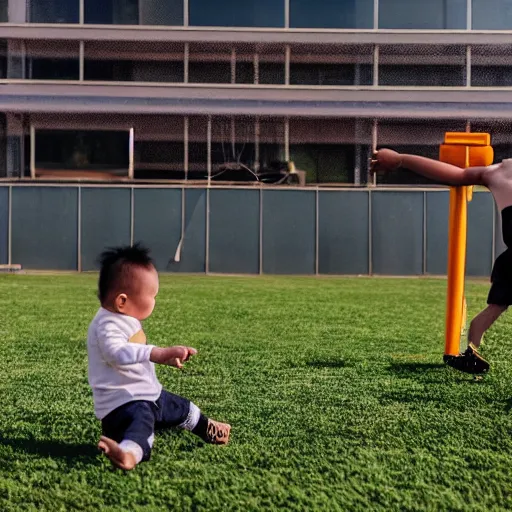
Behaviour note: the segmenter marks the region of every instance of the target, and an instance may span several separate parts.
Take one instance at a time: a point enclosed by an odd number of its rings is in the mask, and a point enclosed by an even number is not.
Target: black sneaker
[[[208,418],[208,422],[206,430],[206,434],[203,438],[205,442],[213,444],[219,444],[226,445],[229,441],[231,426],[227,424],[215,421]]]
[[[445,355],[443,359],[448,366],[463,372],[473,374],[480,374],[487,373],[490,367],[489,363],[480,355],[474,346],[471,343],[463,354],[456,356]]]

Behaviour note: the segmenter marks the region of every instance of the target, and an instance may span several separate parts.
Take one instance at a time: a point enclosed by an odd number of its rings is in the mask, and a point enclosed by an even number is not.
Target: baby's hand
[[[158,364],[173,366],[179,368],[183,368],[183,363],[187,361],[191,356],[197,354],[197,350],[191,347],[179,346],[165,348],[155,347],[151,352],[150,360]]]
[[[373,154],[370,167],[371,172],[394,170],[400,167],[402,158],[400,154],[392,150],[386,149],[381,149],[383,150],[375,151]]]

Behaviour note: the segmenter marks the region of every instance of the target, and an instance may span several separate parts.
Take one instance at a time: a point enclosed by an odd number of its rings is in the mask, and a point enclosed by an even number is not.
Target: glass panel
[[[7,72],[8,72],[8,68],[7,61],[8,63],[7,55],[7,51],[8,45],[6,40],[0,40],[0,79],[4,79],[8,77]]]
[[[508,159],[512,157],[512,122],[508,120],[499,121],[476,121],[471,123],[471,132],[482,132],[491,134],[491,142],[494,152],[494,162],[498,163],[505,159]]]
[[[29,0],[29,18],[31,23],[79,23],[79,0]]]
[[[254,67],[254,63],[249,60],[245,60],[239,61],[237,58],[236,69],[236,83],[243,84],[253,84],[255,78]]]
[[[443,143],[445,131],[466,132],[465,122],[457,120],[442,120],[424,119],[426,120],[406,121],[391,120],[379,122],[378,128],[377,147],[382,148],[389,148],[402,153],[412,154],[435,159],[439,159],[439,146]],[[377,174],[378,184],[435,184],[431,180],[424,178],[409,170],[399,169],[400,170]]]
[[[21,79],[25,77],[25,62],[26,64],[24,45],[24,41],[11,39],[7,43],[7,78]]]
[[[9,21],[8,18],[8,0],[0,0],[0,23],[5,23]]]
[[[244,0],[243,2],[238,0],[220,0],[216,2],[209,0],[189,0],[189,9],[190,25],[195,26],[210,26],[229,27],[233,26],[248,27],[284,27],[284,0]]]
[[[379,68],[379,85],[390,86],[464,86],[466,81],[465,54],[465,47],[459,46],[385,45],[380,47]]]
[[[285,158],[285,121],[282,119],[277,119],[261,118],[259,121],[259,145],[258,149],[259,153],[258,171],[261,179],[265,182],[267,176],[271,179],[272,174],[277,172],[286,165]]]
[[[253,45],[239,45],[235,48],[236,54],[236,64],[235,83],[246,84],[255,84],[255,69],[254,58],[256,51],[256,47]]]
[[[55,80],[79,80],[79,43],[74,41],[42,41],[26,41],[26,56],[27,54],[25,75],[28,79]]]
[[[512,29],[512,0],[472,0],[472,28],[475,30],[508,30]]]
[[[146,179],[185,179],[184,164],[185,153],[184,148],[184,118],[178,116],[152,117],[139,121],[135,127],[135,178]]]
[[[313,0],[290,0],[290,26],[300,28],[357,28],[364,29],[373,28],[373,10],[374,4],[373,0],[327,0],[323,0],[320,2]]]
[[[512,86],[512,45],[506,45],[499,46],[493,45],[486,45],[484,46],[473,46],[471,49],[471,58],[472,66],[471,81],[473,86],[486,87]]]
[[[231,47],[224,45],[198,44],[191,44],[189,58],[189,83],[231,83],[232,76],[231,61]]]
[[[328,46],[316,47],[311,45],[294,46],[291,51],[290,76],[290,84],[295,85],[319,85],[330,86],[337,85],[341,86],[352,85],[371,85],[373,80],[372,65],[373,56],[372,47],[368,45],[354,46]]]
[[[6,121],[6,117],[4,113],[0,113],[0,177],[4,178],[7,177],[7,164],[6,160],[7,150],[7,142]]]
[[[188,179],[195,180],[204,180],[208,178],[208,163],[207,126],[208,121],[206,117],[189,117],[189,150]]]
[[[390,0],[380,0],[379,5],[379,28],[392,29],[466,29],[466,22],[467,18],[466,9],[466,0]]]
[[[236,58],[236,83],[247,84],[252,84],[256,83],[265,84],[284,84],[285,64],[285,49],[283,45],[247,44],[238,44],[235,46]],[[227,59],[227,55],[229,48],[224,50],[224,59]]]
[[[221,181],[237,181],[250,182],[257,181],[254,165],[255,163],[255,124],[253,119],[227,118],[213,118],[212,123],[212,180]]]
[[[85,23],[98,24],[139,25],[155,25],[176,26],[183,25],[183,0],[145,0],[141,2],[138,0],[84,0],[84,7]]]
[[[106,172],[117,175],[127,175],[129,155],[129,131],[116,132],[112,131],[80,131],[36,130],[36,170],[41,171],[61,171],[65,170]]]
[[[285,47],[278,45],[267,45],[257,48],[258,56],[258,73],[257,82],[260,84],[277,85],[281,85],[285,83]]]
[[[154,43],[86,42],[85,47],[85,55],[84,72],[85,80],[98,81],[122,81],[179,83],[184,81],[184,47],[178,44]]]
[[[290,157],[298,169],[306,172],[307,181],[313,183],[354,183],[355,168],[360,164],[360,155],[362,150],[366,155],[368,146],[371,145],[371,133],[369,129],[361,130],[355,119],[291,119],[290,124]]]

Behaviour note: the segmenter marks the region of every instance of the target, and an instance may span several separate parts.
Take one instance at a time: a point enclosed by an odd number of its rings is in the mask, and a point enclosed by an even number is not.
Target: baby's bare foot
[[[97,447],[110,459],[114,466],[124,470],[132,470],[136,465],[136,457],[130,452],[126,452],[122,450],[117,442],[105,436],[101,436]]]

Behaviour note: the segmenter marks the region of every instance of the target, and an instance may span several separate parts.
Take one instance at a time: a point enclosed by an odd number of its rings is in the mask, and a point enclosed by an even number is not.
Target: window
[[[266,45],[258,49],[258,72],[257,83],[271,85],[281,85],[285,83],[285,49],[283,46],[275,45]]]
[[[259,132],[258,136],[259,142],[258,147],[257,164],[259,172],[263,173],[270,172],[276,168],[279,168],[278,162],[284,162],[285,158],[285,122],[283,119],[269,118],[261,118],[259,121]]]
[[[126,176],[129,163],[129,131],[116,132],[114,131],[36,130],[36,138],[35,142],[36,148],[35,158],[37,171],[101,171]]]
[[[26,62],[25,76],[29,79],[40,80],[79,80],[79,46],[77,42],[59,41],[43,41],[26,41],[26,53],[27,57]]]
[[[255,181],[255,124],[254,119],[224,118],[213,118],[212,123],[212,144],[211,148],[212,174],[212,179],[219,179],[225,181]]]
[[[164,43],[152,43],[86,42],[85,47],[84,76],[85,80],[98,81],[121,81],[178,83],[184,81],[183,46]]]
[[[327,86],[342,85],[371,85],[373,80],[372,65],[372,48],[368,46],[357,46],[351,47],[336,46],[316,47],[309,45],[293,47],[291,52],[290,75],[290,84],[295,85],[322,85]]]
[[[8,0],[0,0],[0,23],[4,23],[9,21],[8,18]]]
[[[185,179],[184,125],[184,118],[180,116],[151,116],[136,119],[135,132],[135,178],[146,179]]]
[[[466,79],[465,56],[465,48],[456,46],[432,46],[410,45],[385,45],[380,47],[379,70],[379,85],[390,86],[464,86]]]
[[[417,155],[435,159],[439,159],[439,147],[443,142],[445,132],[451,131],[456,132],[466,132],[465,122],[456,120],[438,120],[426,119],[414,121],[385,121],[379,122],[377,136],[377,147],[382,148],[389,148],[399,152]],[[408,170],[400,169],[395,171],[377,174],[378,184],[435,184],[432,181]]]
[[[29,18],[31,23],[79,23],[79,0],[29,0]]]
[[[494,162],[498,163],[505,159],[508,159],[512,157],[512,123],[508,120],[504,120],[500,121],[476,121],[471,123],[471,132],[481,132],[491,134],[491,142],[494,152]]]
[[[503,45],[499,46],[493,45],[486,45],[484,46],[473,46],[471,49],[471,58],[472,66],[471,81],[473,86],[482,87],[489,87],[512,86],[512,45]]]
[[[241,48],[236,48],[236,60],[235,83],[244,84],[255,84],[255,51],[248,47],[243,47]]]
[[[145,0],[141,2],[138,0],[84,0],[84,7],[85,23],[94,24],[142,25],[153,25],[176,26],[183,25],[183,0]]]
[[[216,2],[209,0],[189,0],[189,9],[190,25],[195,26],[242,27],[284,27],[284,1],[278,0],[247,0],[243,1],[235,0],[220,0]]]
[[[294,162],[297,169],[305,171],[307,181],[313,183],[354,183],[357,156],[363,146],[367,146],[371,144],[370,130],[359,130],[356,120],[352,119],[331,120],[327,119],[291,119],[290,124],[290,159]]]
[[[512,30],[512,0],[472,0],[472,29],[477,30]]]
[[[7,146],[6,123],[6,117],[4,113],[0,113],[0,177],[7,177],[7,164],[6,160]]]
[[[190,44],[189,67],[189,83],[217,83],[219,84],[232,82],[232,68],[231,64],[232,58],[231,47],[220,45]]]
[[[374,4],[373,0],[324,0],[320,1],[310,0],[290,0],[290,26],[296,28],[359,28],[364,29],[373,28],[373,8]]]
[[[0,40],[0,79],[4,79],[7,78],[7,71],[8,73],[7,64],[7,51],[8,45],[6,40]]]
[[[189,138],[188,161],[188,179],[197,180],[206,180],[208,177],[208,154],[207,131],[208,122],[206,117],[189,117]]]
[[[428,2],[423,0],[380,0],[379,7],[379,28],[392,29],[466,29],[466,0],[428,0]],[[487,5],[486,9],[489,9],[489,2],[485,1]]]

